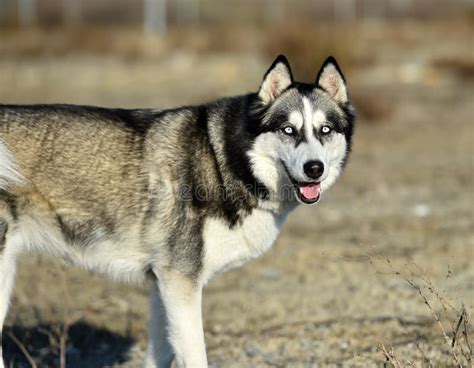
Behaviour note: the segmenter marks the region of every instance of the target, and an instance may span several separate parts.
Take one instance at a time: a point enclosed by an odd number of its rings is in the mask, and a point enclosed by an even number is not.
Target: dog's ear
[[[287,59],[284,55],[279,55],[272,64],[266,73],[264,77],[258,93],[258,95],[264,105],[269,105],[287,88],[292,84],[293,78],[290,66]]]
[[[333,98],[340,103],[344,103],[348,102],[348,96],[346,84],[345,79],[334,57],[329,56],[323,64],[317,76],[316,81],[316,85],[324,90]]]

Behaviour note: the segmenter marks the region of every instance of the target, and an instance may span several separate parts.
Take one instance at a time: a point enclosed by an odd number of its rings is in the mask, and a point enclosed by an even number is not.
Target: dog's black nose
[[[304,164],[304,171],[307,176],[312,179],[317,179],[323,174],[324,170],[324,163],[318,160],[314,160],[316,161],[308,161],[308,162]]]

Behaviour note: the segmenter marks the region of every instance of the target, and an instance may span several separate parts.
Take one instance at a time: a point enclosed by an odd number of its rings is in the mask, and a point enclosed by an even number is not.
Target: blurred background
[[[204,318],[209,360],[212,367],[250,367],[383,366],[472,366],[473,329],[470,320],[474,299],[473,169],[474,1],[470,0],[174,0],[0,0],[0,102],[5,103],[66,103],[129,107],[166,107],[203,102],[222,96],[256,91],[265,71],[278,53],[287,54],[297,79],[313,82],[322,61],[330,54],[336,57],[346,77],[359,117],[352,155],[345,174],[318,206],[300,208],[291,216],[274,248],[259,260],[212,280],[204,295]],[[20,262],[18,282],[3,341],[8,367],[141,367],[146,340],[147,287],[116,284],[49,259],[27,257]]]

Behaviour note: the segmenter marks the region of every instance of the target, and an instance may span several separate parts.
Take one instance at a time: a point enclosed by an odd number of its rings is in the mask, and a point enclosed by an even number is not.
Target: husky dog
[[[267,71],[257,92],[218,100],[209,104],[166,110],[144,109],[114,109],[66,105],[0,106],[0,332],[3,325],[14,283],[16,260],[21,253],[36,252],[61,257],[73,264],[126,281],[149,281],[151,285],[150,302],[151,311],[146,367],[169,367],[175,358],[179,367],[207,367],[201,310],[202,287],[216,274],[242,264],[266,252],[275,240],[288,213],[300,203],[313,205],[335,181],[346,164],[351,145],[355,112],[349,101],[345,80],[334,58],[330,57],[323,64],[313,84],[295,82],[287,59],[280,55]]]

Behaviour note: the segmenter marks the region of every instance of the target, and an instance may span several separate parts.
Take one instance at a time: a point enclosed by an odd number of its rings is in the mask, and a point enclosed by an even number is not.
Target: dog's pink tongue
[[[314,183],[316,184],[312,184],[299,187],[301,193],[306,199],[310,200],[314,200],[318,198],[320,194],[320,184],[318,183]]]

